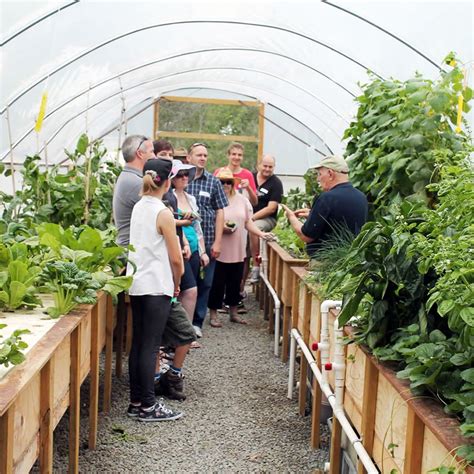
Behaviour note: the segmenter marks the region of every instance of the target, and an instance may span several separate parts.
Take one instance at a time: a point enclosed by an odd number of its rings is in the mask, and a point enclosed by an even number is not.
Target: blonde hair
[[[243,154],[244,152],[244,147],[241,143],[235,142],[233,142],[228,146],[227,151],[228,156],[233,148],[238,149],[242,151]]]
[[[140,194],[141,196],[153,194],[152,193],[162,187],[166,181],[166,179],[162,180],[158,183],[153,179],[151,175],[147,174],[146,173],[143,177],[143,181],[142,188]]]

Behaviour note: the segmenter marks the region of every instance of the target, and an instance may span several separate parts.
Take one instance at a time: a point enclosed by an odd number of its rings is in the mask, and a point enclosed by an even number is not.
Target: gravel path
[[[147,424],[128,418],[125,413],[128,403],[128,390],[127,377],[113,380],[112,410],[109,416],[100,415],[97,450],[80,449],[80,472],[249,472],[311,472],[321,467],[328,457],[327,450],[310,450],[310,418],[297,415],[297,401],[286,398],[288,368],[273,355],[272,340],[255,298],[251,294],[247,301],[249,326],[231,324],[223,315],[224,328],[212,329],[206,322],[201,349],[193,350],[188,356],[185,369],[187,401],[168,404],[185,412],[184,418],[173,422]],[[67,471],[67,415],[55,431],[55,449],[54,466],[57,471]],[[86,445],[88,429],[87,403],[83,403],[81,441]],[[88,401],[87,382],[81,393],[84,401]],[[327,449],[327,429],[323,427],[323,446]]]

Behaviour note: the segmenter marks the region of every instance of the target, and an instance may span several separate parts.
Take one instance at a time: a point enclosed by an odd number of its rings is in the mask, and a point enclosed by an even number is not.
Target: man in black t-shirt
[[[318,182],[324,192],[315,200],[311,209],[293,211],[284,206],[287,218],[297,234],[306,244],[307,253],[311,257],[317,257],[317,252],[324,242],[330,238],[332,234],[345,225],[355,236],[359,233],[361,228],[367,220],[368,214],[368,204],[366,196],[360,191],[353,187],[349,180],[348,174],[349,170],[347,164],[341,156],[326,156],[316,167],[318,174]],[[308,217],[304,224],[299,221],[298,217]]]
[[[275,227],[277,222],[278,204],[282,201],[283,187],[281,180],[274,174],[275,164],[275,158],[270,155],[265,155],[258,166],[258,172],[253,174],[257,188],[257,194],[258,202],[253,208],[254,213],[252,219],[258,228],[264,232],[269,232]],[[249,234],[254,261],[250,279],[251,283],[258,282],[259,276],[259,263],[256,257],[259,252],[259,238],[253,234]]]

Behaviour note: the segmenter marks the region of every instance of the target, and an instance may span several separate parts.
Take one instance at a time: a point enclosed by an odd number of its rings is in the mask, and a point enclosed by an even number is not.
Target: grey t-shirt
[[[130,222],[132,211],[134,206],[140,199],[140,191],[142,187],[142,172],[127,165],[126,164],[118,178],[114,189],[113,200],[113,212],[115,225],[118,231],[117,244],[123,246],[129,245],[130,231]]]

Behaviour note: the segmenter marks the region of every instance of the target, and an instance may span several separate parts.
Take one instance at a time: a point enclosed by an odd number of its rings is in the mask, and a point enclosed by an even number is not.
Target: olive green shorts
[[[196,335],[193,327],[184,308],[180,302],[172,303],[170,314],[162,338],[162,345],[167,346],[175,347],[189,344],[196,340]]]

